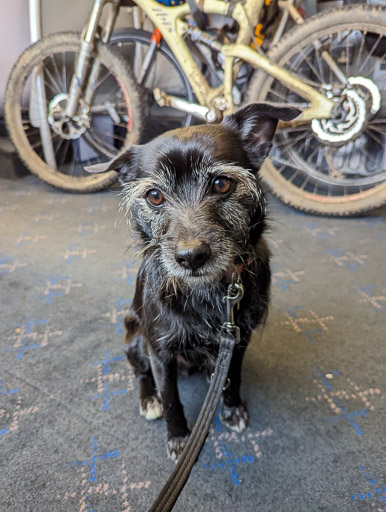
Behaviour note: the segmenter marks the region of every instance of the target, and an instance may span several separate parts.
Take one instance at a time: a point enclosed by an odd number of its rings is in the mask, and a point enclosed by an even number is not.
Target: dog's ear
[[[103,173],[114,169],[118,174],[119,179],[122,184],[135,179],[137,173],[139,153],[139,146],[133,146],[118,155],[113,159],[107,162],[84,167],[85,170],[90,173]]]
[[[251,104],[237,111],[235,114],[225,117],[222,124],[237,132],[242,141],[244,147],[253,166],[258,170],[268,155],[272,145],[272,141],[279,120],[288,121],[292,120],[298,116],[301,112],[299,109],[289,106],[265,103]]]

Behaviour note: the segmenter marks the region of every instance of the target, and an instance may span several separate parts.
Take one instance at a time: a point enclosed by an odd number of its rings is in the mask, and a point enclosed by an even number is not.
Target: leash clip
[[[240,341],[240,331],[239,327],[235,324],[234,319],[234,307],[240,302],[244,295],[244,288],[241,282],[240,275],[238,274],[232,273],[232,277],[231,282],[228,287],[227,295],[223,297],[223,300],[226,304],[226,320],[222,326],[222,330],[224,330],[235,337],[237,345]]]

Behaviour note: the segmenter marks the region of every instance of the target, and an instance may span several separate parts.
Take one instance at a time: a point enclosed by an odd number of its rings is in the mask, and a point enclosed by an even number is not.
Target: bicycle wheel
[[[140,87],[145,110],[145,124],[143,138],[145,142],[169,130],[189,126],[193,121],[191,115],[170,107],[161,107],[154,101],[153,90],[159,88],[168,94],[180,97],[192,102],[194,101],[193,91],[181,67],[166,42],[162,41],[160,45],[155,47],[155,50],[149,61],[147,58],[151,42],[152,33],[139,29],[130,29],[113,34],[110,43],[116,47],[129,64]]]
[[[268,55],[273,62],[294,73],[336,102],[337,107],[335,117],[330,120],[315,120],[306,125],[278,130],[270,157],[261,170],[262,177],[277,196],[287,203],[299,209],[320,214],[346,216],[359,214],[380,206],[386,202],[386,9],[356,5],[317,15],[289,32]],[[279,82],[259,70],[251,81],[246,101],[266,101],[296,104],[307,108],[306,102]],[[324,60],[322,54],[325,49],[349,81],[343,84]]]
[[[142,105],[136,81],[130,77],[129,65],[108,47],[101,44],[97,45],[94,56],[100,62],[100,71],[94,87],[93,105],[87,105],[82,98],[79,103],[79,111],[71,120],[65,117],[65,108],[69,87],[73,73],[76,55],[80,45],[80,35],[75,33],[57,33],[44,38],[28,48],[16,63],[8,81],[4,104],[6,121],[9,134],[22,159],[31,171],[48,184],[67,191],[76,192],[91,192],[102,190],[118,179],[115,171],[91,176],[82,167],[108,160],[115,156],[124,145],[135,143],[139,140],[143,123]]]

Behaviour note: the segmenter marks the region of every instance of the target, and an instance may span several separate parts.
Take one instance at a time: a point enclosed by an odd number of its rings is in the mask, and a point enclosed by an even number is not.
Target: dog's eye
[[[156,189],[151,189],[147,194],[147,201],[153,206],[161,206],[164,201],[164,197],[162,193],[158,190]]]
[[[229,192],[230,188],[231,188],[232,182],[229,178],[223,177],[220,176],[214,180],[212,188],[213,193],[220,194],[224,194],[228,192]]]

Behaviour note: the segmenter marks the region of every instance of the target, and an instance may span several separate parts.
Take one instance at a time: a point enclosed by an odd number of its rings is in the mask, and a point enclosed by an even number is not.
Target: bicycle
[[[268,101],[297,104],[304,111],[298,119],[280,126],[270,158],[260,171],[264,180],[281,199],[299,209],[322,214],[349,215],[362,213],[386,203],[386,171],[385,126],[381,85],[385,75],[386,9],[356,5],[315,16],[290,30],[267,55],[250,46],[263,0],[228,1],[203,0],[201,11],[208,15],[217,14],[234,20],[238,27],[234,40],[222,43],[214,36],[198,27],[187,4],[167,8],[153,0],[135,0],[135,4],[144,12],[158,29],[180,69],[188,92],[187,99],[156,89],[154,93],[158,104],[174,108],[188,116],[192,114],[208,122],[216,122],[235,109],[235,85],[245,63],[257,69],[248,83],[245,102]],[[120,6],[135,5],[129,0],[94,0],[89,19],[82,36],[68,33],[51,35],[32,45],[19,59],[9,79],[5,102],[5,114],[10,135],[22,158],[33,172],[50,184],[73,192],[90,192],[103,189],[116,181],[116,173],[112,171],[100,175],[84,176],[80,167],[113,157],[123,145],[138,143],[144,128],[144,100],[134,72],[109,44]],[[188,41],[198,41],[214,52],[223,69],[223,82],[215,88],[210,85],[192,54]],[[103,28],[99,25],[105,4],[110,4],[110,10]],[[160,47],[155,39],[151,47],[153,53]],[[31,97],[39,99],[34,106],[28,103]],[[29,94],[33,86],[38,93]]]

